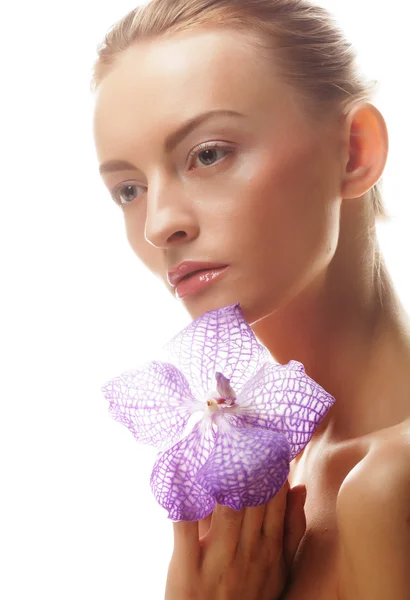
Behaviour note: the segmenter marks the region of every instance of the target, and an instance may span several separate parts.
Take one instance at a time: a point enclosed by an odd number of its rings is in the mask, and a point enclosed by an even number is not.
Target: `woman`
[[[327,12],[300,0],[156,0],[130,13],[110,31],[100,49],[92,83],[96,98],[94,124],[95,143],[104,181],[123,213],[128,240],[136,255],[182,300],[193,319],[210,310],[238,302],[257,336],[280,364],[295,359],[305,364],[306,372],[338,400],[305,450],[292,462],[289,482],[268,505],[236,511],[218,505],[212,516],[200,523],[174,522],[175,545],[167,580],[166,599],[305,600],[408,600],[410,585],[410,337],[408,319],[395,292],[381,256],[375,234],[375,221],[385,215],[379,188],[388,153],[388,135],[382,114],[369,102],[373,86],[358,75],[353,50]],[[205,273],[189,274],[201,268]]]

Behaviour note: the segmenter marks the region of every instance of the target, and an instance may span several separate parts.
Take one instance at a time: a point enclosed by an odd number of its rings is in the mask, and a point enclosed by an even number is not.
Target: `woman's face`
[[[283,306],[320,278],[335,252],[339,228],[341,168],[341,138],[336,121],[313,122],[297,103],[295,94],[247,41],[243,34],[229,30],[198,29],[171,37],[142,42],[123,53],[97,90],[93,131],[100,165],[109,161],[128,161],[129,167],[101,173],[105,183],[123,212],[128,240],[136,255],[175,293],[167,280],[168,271],[186,260],[228,265],[222,276],[183,297],[182,301],[194,319],[207,311],[239,302],[249,323],[253,323]],[[192,118],[207,112],[223,110],[240,114],[215,114],[166,145],[167,138]]]

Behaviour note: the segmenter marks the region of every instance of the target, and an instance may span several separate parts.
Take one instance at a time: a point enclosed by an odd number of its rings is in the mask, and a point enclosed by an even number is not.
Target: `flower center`
[[[236,395],[230,384],[230,380],[225,377],[222,373],[217,372],[215,375],[217,384],[217,389],[209,393],[206,400],[207,405],[212,413],[234,406],[236,402]]]

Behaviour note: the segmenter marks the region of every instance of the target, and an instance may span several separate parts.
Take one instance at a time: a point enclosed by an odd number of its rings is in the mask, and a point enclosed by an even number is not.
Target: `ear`
[[[376,107],[369,103],[360,103],[352,108],[345,118],[344,127],[344,148],[346,152],[344,156],[343,173],[341,196],[346,199],[359,198],[367,192],[378,182],[382,175],[386,164],[389,146],[388,132],[384,118]]]

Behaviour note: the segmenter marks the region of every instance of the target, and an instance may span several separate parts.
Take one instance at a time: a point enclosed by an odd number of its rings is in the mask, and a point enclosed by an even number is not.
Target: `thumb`
[[[306,494],[307,490],[305,485],[299,485],[290,489],[287,496],[287,501],[284,525],[284,557],[289,569],[293,561],[302,538],[306,530],[306,518],[304,510],[304,506],[306,499]]]

